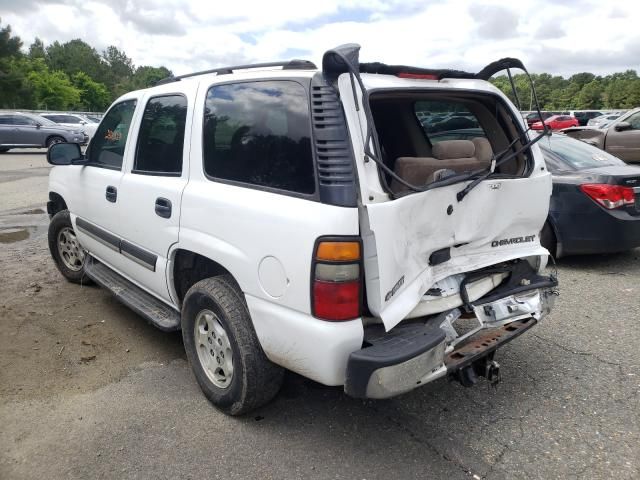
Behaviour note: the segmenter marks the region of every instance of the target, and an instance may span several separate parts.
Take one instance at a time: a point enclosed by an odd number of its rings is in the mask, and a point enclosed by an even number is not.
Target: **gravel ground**
[[[180,335],[158,332],[99,288],[66,284],[53,265],[46,244],[47,217],[44,211],[48,167],[41,152],[12,152],[0,155],[0,263],[2,270],[0,301],[0,479],[56,478],[358,478],[481,478],[500,479],[602,478],[631,479],[640,477],[640,300],[640,249],[617,255],[566,258],[559,262],[561,293],[551,317],[497,352],[503,379],[495,389],[482,382],[469,390],[443,379],[407,394],[387,401],[358,401],[345,396],[338,388],[326,388],[291,374],[276,401],[244,418],[228,418],[210,406],[200,392],[186,362]]]

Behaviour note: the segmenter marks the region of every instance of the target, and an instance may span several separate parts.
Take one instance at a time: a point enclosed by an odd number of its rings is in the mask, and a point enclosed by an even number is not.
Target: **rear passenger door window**
[[[90,145],[88,153],[88,159],[91,165],[107,168],[116,169],[121,169],[127,140],[132,119],[136,106],[136,100],[126,100],[115,105],[109,110],[103,119],[96,132]]]
[[[151,98],[146,105],[139,132],[133,173],[176,176],[181,175],[184,140],[187,111],[187,101],[184,95],[168,95]]]
[[[213,86],[208,90],[206,99],[203,138],[204,171],[213,179],[270,189],[274,189],[309,195],[314,193],[316,188],[311,146],[311,129],[307,91],[300,83],[283,80],[238,83]]]

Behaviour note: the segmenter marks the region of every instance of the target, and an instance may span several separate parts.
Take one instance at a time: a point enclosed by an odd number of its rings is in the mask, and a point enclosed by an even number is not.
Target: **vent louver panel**
[[[345,119],[341,104],[335,90],[327,84],[322,74],[318,73],[313,78],[311,88],[312,120],[314,139],[314,151],[316,160],[321,202],[329,204],[343,206],[356,206],[357,195],[354,168],[354,161]]]

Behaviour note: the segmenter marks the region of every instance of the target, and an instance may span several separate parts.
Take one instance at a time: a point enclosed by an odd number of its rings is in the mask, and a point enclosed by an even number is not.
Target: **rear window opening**
[[[493,153],[516,151],[524,145],[520,137],[523,133],[518,120],[503,101],[497,95],[475,92],[450,93],[452,92],[380,91],[372,92],[369,99],[380,149],[380,156],[385,165],[403,180],[416,187],[424,187],[454,175],[463,175],[490,169]],[[533,162],[529,148],[522,153],[497,168],[493,175],[499,177],[519,177],[528,175]],[[401,196],[414,191],[381,170],[380,174],[383,185],[391,194]]]

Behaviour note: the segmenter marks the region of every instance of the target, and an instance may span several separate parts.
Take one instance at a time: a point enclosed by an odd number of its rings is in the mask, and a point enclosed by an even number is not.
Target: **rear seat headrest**
[[[481,161],[486,162],[490,162],[493,152],[490,142],[486,138],[482,137],[478,137],[471,139],[475,146],[475,156]]]
[[[441,141],[433,145],[432,152],[434,157],[441,160],[464,158],[469,158],[474,157],[475,151],[475,146],[473,142],[469,140],[449,140],[447,141]]]

